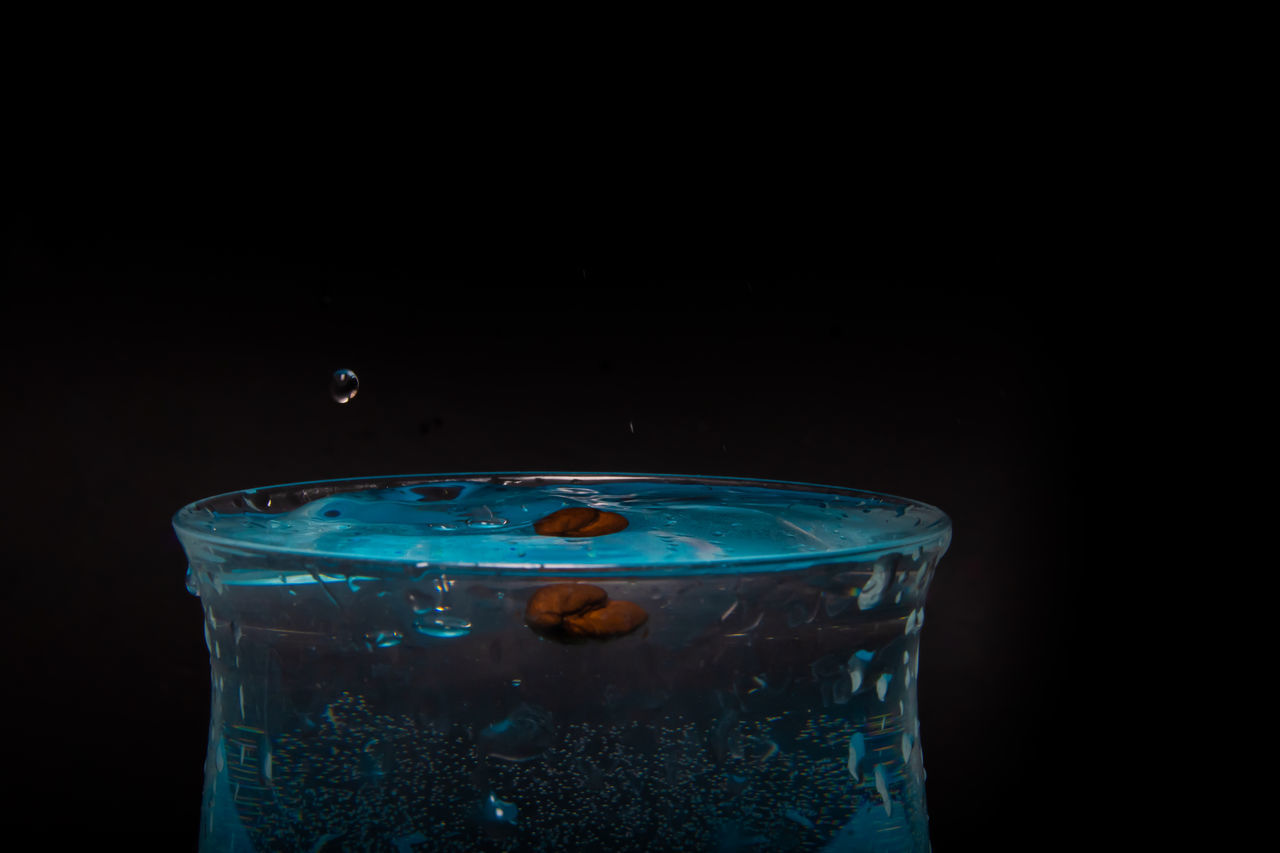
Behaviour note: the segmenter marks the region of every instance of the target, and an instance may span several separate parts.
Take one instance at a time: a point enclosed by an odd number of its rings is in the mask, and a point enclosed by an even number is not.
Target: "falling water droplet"
[[[348,402],[358,394],[359,382],[357,375],[353,371],[346,369],[340,369],[333,373],[330,384],[330,394],[336,402],[344,404]]]

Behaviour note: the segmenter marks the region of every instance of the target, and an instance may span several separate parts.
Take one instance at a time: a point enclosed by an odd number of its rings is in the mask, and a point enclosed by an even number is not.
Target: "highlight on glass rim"
[[[172,521],[189,561],[187,586],[202,604],[213,688],[200,829],[202,851],[741,850],[921,851],[929,849],[921,725],[916,693],[926,593],[952,534],[946,513],[920,501],[838,486],[692,475],[561,472],[487,472],[359,478],[258,487],[198,500],[180,509]]]

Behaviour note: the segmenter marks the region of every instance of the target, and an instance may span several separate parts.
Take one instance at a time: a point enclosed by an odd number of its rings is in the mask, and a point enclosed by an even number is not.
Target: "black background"
[[[918,266],[900,251],[846,252],[838,236],[813,235],[826,251],[754,246],[703,252],[635,238],[618,241],[516,229],[477,233],[450,218],[376,226],[350,214],[340,225],[317,217],[281,223],[260,210],[247,222],[155,216],[144,229],[104,214],[18,218],[6,234],[7,296],[4,324],[5,567],[8,772],[34,814],[52,815],[54,837],[117,837],[156,849],[195,849],[210,689],[198,602],[183,589],[185,559],[169,524],[173,512],[193,499],[252,486],[357,475],[536,469],[720,474],[846,485],[916,498],[947,510],[956,529],[929,596],[919,691],[934,849],[1015,848],[1022,829],[1044,829],[1076,790],[1063,703],[1069,688],[1063,579],[1070,570],[1064,516],[1077,463],[1078,315],[1061,290],[1025,273],[995,276],[972,256]],[[358,372],[360,394],[345,406],[329,398],[329,376],[340,367]]]

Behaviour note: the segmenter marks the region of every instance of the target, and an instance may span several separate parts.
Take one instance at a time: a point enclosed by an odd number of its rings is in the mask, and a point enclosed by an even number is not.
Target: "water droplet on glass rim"
[[[348,369],[339,369],[332,374],[330,385],[330,394],[336,402],[344,404],[348,402],[358,394],[359,380],[355,373]]]

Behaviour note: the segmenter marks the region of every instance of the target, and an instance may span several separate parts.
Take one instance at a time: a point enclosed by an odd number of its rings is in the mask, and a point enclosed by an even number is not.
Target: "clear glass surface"
[[[830,486],[726,478],[628,474],[486,473],[352,479],[251,489],[190,503],[173,522],[189,561],[187,587],[201,599],[213,686],[200,833],[201,850],[842,850],[929,850],[920,723],[915,702],[925,595],[952,533],[947,515],[918,501]]]

